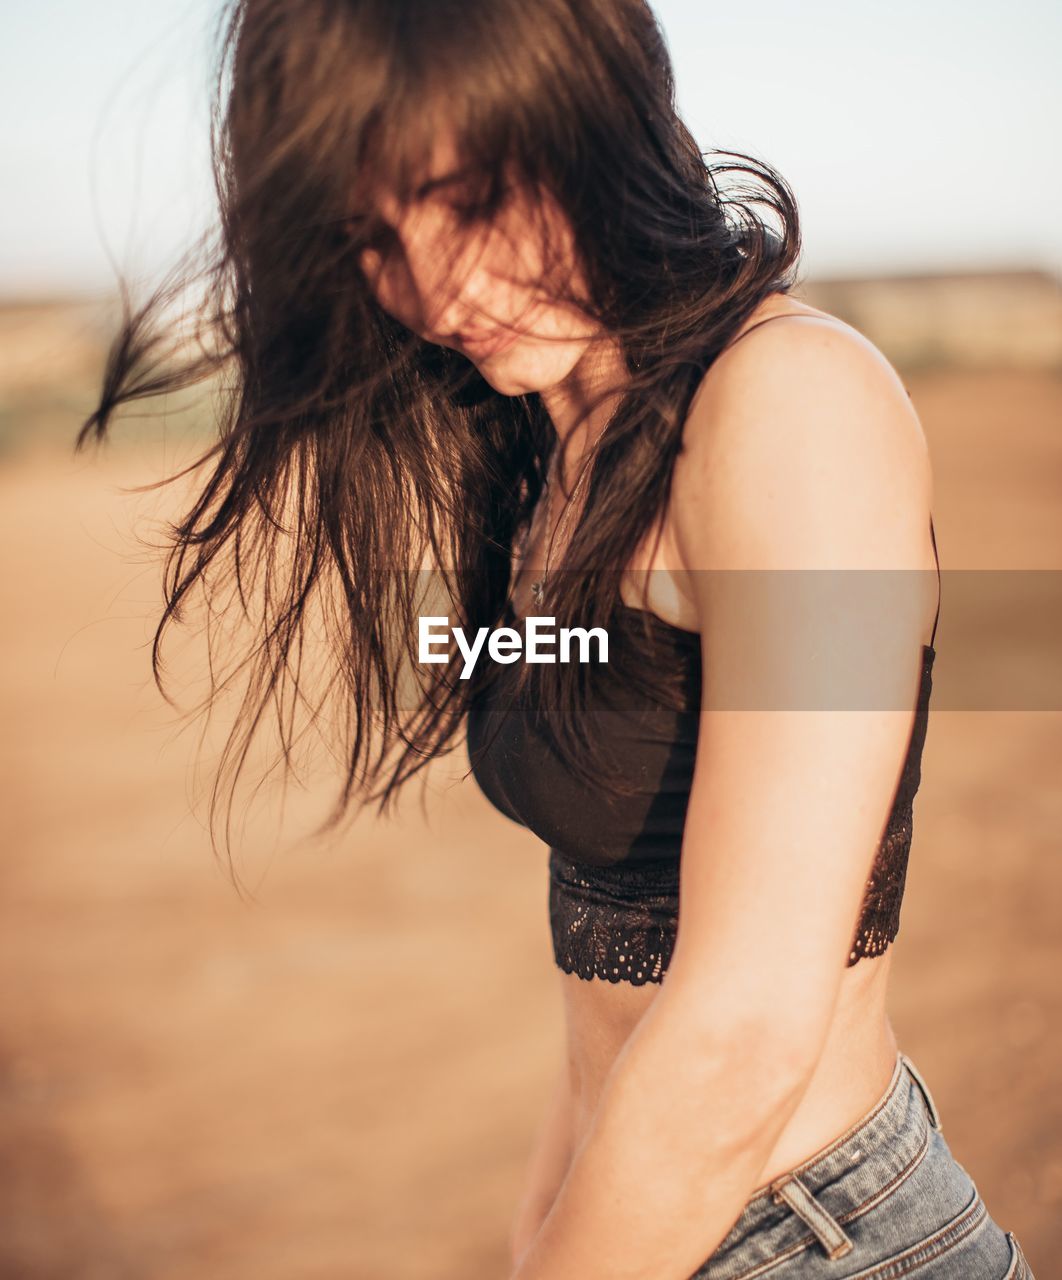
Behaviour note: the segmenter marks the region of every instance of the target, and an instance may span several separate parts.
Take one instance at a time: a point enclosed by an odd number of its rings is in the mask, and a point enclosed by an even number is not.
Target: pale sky
[[[805,269],[810,276],[1000,266],[1062,268],[1062,167],[1057,160],[1062,108],[1062,6],[1049,0],[893,0],[888,6],[853,0],[769,0],[727,6],[708,0],[656,0],[675,63],[680,109],[702,149],[734,147],[769,161],[793,187],[803,219]],[[0,209],[0,295],[108,289],[116,279],[109,255],[135,276],[154,273],[209,218],[211,193],[206,163],[208,33],[218,0],[2,0],[0,158],[4,194]]]

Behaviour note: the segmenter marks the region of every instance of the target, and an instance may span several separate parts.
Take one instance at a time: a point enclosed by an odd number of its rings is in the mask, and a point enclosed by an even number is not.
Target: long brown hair
[[[417,666],[415,646],[427,572],[458,625],[495,626],[509,597],[513,549],[537,502],[558,438],[537,394],[501,396],[460,353],[423,340],[381,310],[358,264],[358,250],[380,232],[356,198],[379,180],[410,193],[437,129],[446,124],[474,181],[462,216],[489,220],[513,178],[551,195],[568,218],[590,291],[585,310],[621,341],[629,378],[621,403],[596,443],[583,510],[561,565],[550,613],[606,626],[618,601],[619,574],[664,507],[688,403],[708,367],[764,297],[793,289],[800,238],[795,200],[771,166],[738,152],[701,152],[676,111],[672,69],[663,34],[644,0],[234,0],[220,29],[212,141],[219,223],[139,308],[129,302],[108,359],[99,404],[78,434],[76,448],[104,437],[117,409],[127,403],[226,374],[215,443],[192,465],[210,467],[192,508],[169,532],[164,611],[155,635],[151,666],[161,691],[160,639],[199,585],[210,604],[226,583],[248,618],[257,601],[261,636],[236,669],[248,668],[248,689],[220,762],[211,799],[211,833],[223,782],[236,783],[267,704],[275,702],[284,761],[290,765],[296,703],[308,707],[311,723],[343,730],[345,781],[322,831],[332,831],[359,796],[386,813],[401,785],[431,759],[455,750],[470,701],[490,681],[457,679],[458,664]],[[586,672],[579,663],[536,669],[538,709],[579,777],[604,781],[586,713]],[[324,623],[333,675],[322,702],[310,706],[300,679],[310,605]],[[191,336],[168,319],[176,300],[195,298]]]

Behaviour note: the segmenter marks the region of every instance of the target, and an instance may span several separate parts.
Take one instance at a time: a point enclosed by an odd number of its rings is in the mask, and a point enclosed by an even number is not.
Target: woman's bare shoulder
[[[777,540],[776,552],[784,560],[786,536],[831,525],[840,532],[848,518],[854,525],[893,510],[893,518],[920,528],[929,491],[929,457],[924,434],[900,375],[873,342],[845,321],[785,297],[774,297],[749,318],[736,339],[714,362],[697,389],[684,425],[682,450],[676,462],[669,513],[680,545],[684,530],[694,530],[702,542],[711,523],[722,555],[729,540],[725,520],[744,522],[771,516],[761,535]],[[882,543],[881,556],[888,560],[889,548]],[[834,554],[843,555],[843,535]],[[896,503],[903,492],[911,502]],[[807,549],[821,555],[824,547]]]
[[[770,373],[770,362],[785,351],[806,349],[827,336],[836,336],[835,350],[849,349],[854,359],[861,356],[875,361],[883,371],[888,371],[900,386],[900,379],[887,358],[866,335],[842,318],[786,294],[777,293],[765,298],[741,326],[706,372],[694,398],[753,370],[761,374]]]

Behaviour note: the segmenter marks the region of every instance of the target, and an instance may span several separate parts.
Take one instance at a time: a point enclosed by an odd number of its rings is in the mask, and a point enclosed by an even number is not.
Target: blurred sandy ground
[[[414,785],[391,825],[364,814],[334,847],[298,845],[332,796],[327,781],[289,794],[282,827],[274,790],[259,797],[241,842],[240,876],[257,901],[241,901],[206,842],[203,768],[193,776],[196,731],[179,729],[150,682],[148,644],[159,606],[158,568],[132,538],[156,535],[164,513],[179,509],[178,488],[127,497],[118,488],[155,480],[192,451],[128,422],[107,454],[74,458],[68,447],[99,356],[84,315],[53,307],[51,316],[7,313],[0,469],[4,845],[0,873],[0,1276],[253,1280],[411,1280],[506,1276],[505,1233],[549,1076],[562,1051],[559,995],[548,952],[544,847],[493,811],[464,772],[464,753],[433,766],[425,813]],[[892,984],[892,1014],[903,1048],[925,1072],[942,1113],[945,1135],[1001,1224],[1016,1231],[1039,1278],[1047,1280],[1062,1243],[1062,858],[1062,713],[934,711],[925,752],[913,852]],[[937,482],[935,520],[945,567],[1060,567],[1062,545],[1062,375],[1039,358],[998,370],[924,367],[907,351],[906,380],[931,441]],[[946,595],[937,663],[947,662]]]

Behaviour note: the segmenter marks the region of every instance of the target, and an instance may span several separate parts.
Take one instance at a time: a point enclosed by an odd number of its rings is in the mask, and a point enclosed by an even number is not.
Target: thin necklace
[[[560,536],[567,524],[577,496],[585,478],[589,473],[593,458],[593,453],[584,465],[566,506],[563,511],[557,527],[547,541],[545,563],[540,578],[529,584],[534,604],[539,607],[544,603],[546,582],[550,569],[550,561],[553,544]],[[552,488],[552,470],[546,482],[543,501],[548,526]],[[557,457],[563,455],[563,448],[559,446]]]

